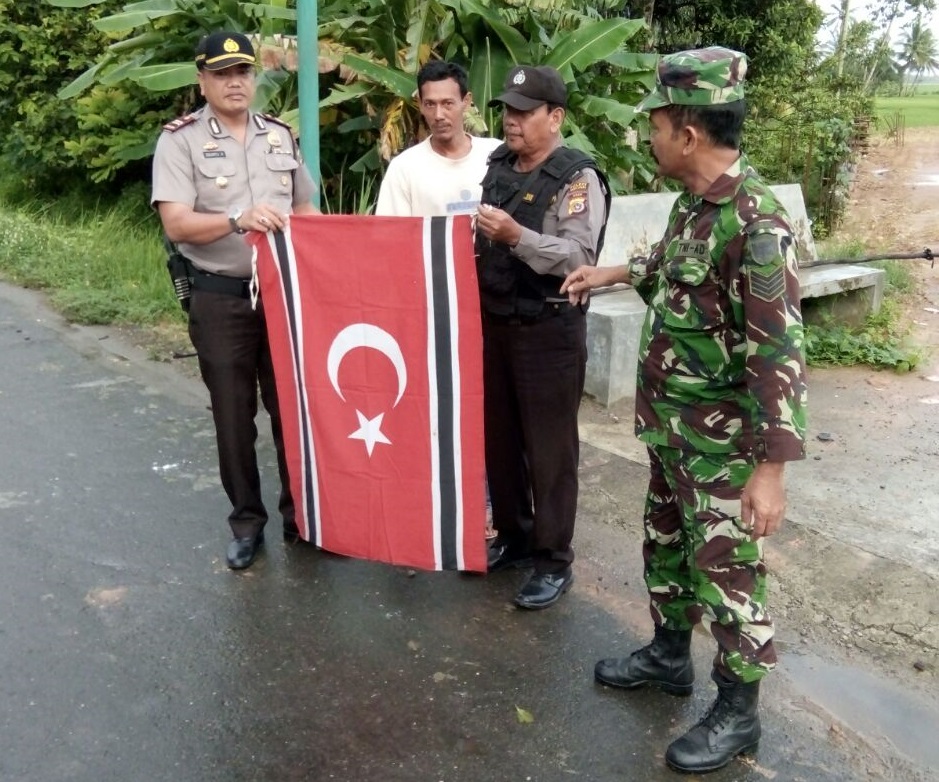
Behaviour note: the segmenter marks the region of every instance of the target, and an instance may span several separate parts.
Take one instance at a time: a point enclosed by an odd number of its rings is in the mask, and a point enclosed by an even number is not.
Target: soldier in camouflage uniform
[[[743,85],[747,62],[745,55],[718,46],[665,56],[658,67],[656,89],[638,107],[650,113],[651,143],[659,174],[680,180],[685,188],[672,209],[665,235],[647,258],[638,258],[621,267],[583,267],[569,274],[562,289],[574,300],[584,299],[591,288],[622,282],[631,283],[649,306],[640,339],[635,433],[648,445],[651,469],[644,519],[644,564],[656,637],[629,657],[600,660],[594,674],[601,683],[627,689],[651,684],[675,695],[690,695],[694,677],[690,649],[693,625],[703,623],[718,643],[712,676],[718,688],[717,699],[702,721],[668,747],[665,761],[680,771],[701,772],[719,769],[738,754],[756,750],[761,732],[757,706],[760,679],[775,666],[774,627],[766,609],[766,574],[761,539],[779,529],[785,508],[784,462],[804,458],[806,390],[795,237],[786,213],[738,148],[745,110]]]

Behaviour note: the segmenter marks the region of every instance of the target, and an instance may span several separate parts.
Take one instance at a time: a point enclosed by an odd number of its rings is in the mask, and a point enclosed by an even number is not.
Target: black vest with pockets
[[[591,158],[581,151],[559,146],[537,170],[534,178],[531,172],[516,172],[512,166],[515,156],[504,143],[491,154],[489,168],[482,184],[482,204],[489,204],[506,210],[522,226],[541,233],[546,212],[554,204],[558,194],[576,173],[586,168],[592,168],[597,174],[605,191],[605,210],[608,218],[611,196],[607,180]],[[537,273],[528,265],[513,255],[508,245],[490,241],[477,232],[476,243],[477,270],[483,310],[494,314],[527,317],[536,317],[543,311],[546,298],[565,299],[559,290],[563,277]],[[598,256],[603,244],[606,222],[597,247]]]

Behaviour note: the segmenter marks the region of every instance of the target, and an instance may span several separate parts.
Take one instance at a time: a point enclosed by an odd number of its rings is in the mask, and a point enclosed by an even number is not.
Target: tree
[[[86,108],[76,101],[60,101],[54,97],[57,91],[85,69],[108,44],[107,36],[92,25],[102,16],[117,11],[122,4],[117,0],[109,0],[81,14],[40,4],[0,0],[0,124],[5,130],[0,145],[0,157],[5,171],[14,172],[26,192],[58,191],[87,182],[88,162],[123,132],[141,122],[157,123],[159,114],[150,114],[158,103],[151,94],[131,83],[102,89],[93,100],[103,98],[92,135],[82,120]],[[74,144],[95,147],[89,158],[75,153]],[[140,171],[127,171],[131,178]],[[117,146],[124,150],[126,145],[118,141]],[[120,167],[128,167],[125,159]]]
[[[931,30],[923,25],[922,15],[918,14],[909,26],[901,43],[900,62],[901,79],[905,82],[907,73],[914,73],[914,79],[908,86],[909,94],[913,93],[923,74],[939,70],[939,44]]]

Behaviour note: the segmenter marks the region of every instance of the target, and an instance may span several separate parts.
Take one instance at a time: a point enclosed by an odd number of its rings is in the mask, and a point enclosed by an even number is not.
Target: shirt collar
[[[751,166],[742,151],[736,161],[712,183],[706,192],[701,196],[701,200],[710,202],[716,205],[722,205],[730,202],[735,198],[743,183]]]
[[[203,120],[207,125],[212,136],[216,138],[223,138],[232,136],[225,126],[220,121],[210,105],[206,104],[204,108],[202,116]],[[260,114],[249,112],[247,128],[256,135],[265,134],[270,131],[269,123]]]

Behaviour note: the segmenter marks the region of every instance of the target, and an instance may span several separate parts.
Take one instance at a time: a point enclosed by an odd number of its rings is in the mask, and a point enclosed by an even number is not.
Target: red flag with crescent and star
[[[430,570],[486,571],[481,329],[470,217],[402,218],[316,215],[291,217],[286,231],[251,235],[257,254],[257,275],[268,326],[297,522],[302,537],[329,552]]]

